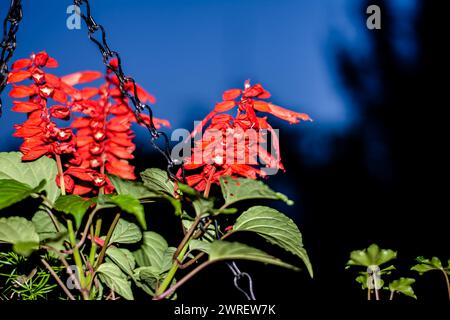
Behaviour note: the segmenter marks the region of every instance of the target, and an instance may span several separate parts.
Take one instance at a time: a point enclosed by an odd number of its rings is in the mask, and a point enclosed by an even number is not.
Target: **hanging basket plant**
[[[265,182],[271,173],[285,169],[281,160],[278,136],[271,124],[273,120],[292,124],[311,120],[308,116],[278,106],[269,101],[271,95],[262,85],[245,82],[243,88],[224,91],[222,99],[181,144],[190,151],[177,158],[171,154],[168,136],[161,130],[170,128],[170,121],[153,116],[154,97],[124,72],[119,54],[108,47],[104,28],[92,18],[88,1],[80,0],[73,2],[84,10],[80,15],[88,26],[89,38],[100,48],[106,72],[82,71],[63,76],[52,74],[59,62],[44,51],[10,62],[16,43],[15,34],[22,16],[20,1],[13,0],[5,25],[10,27],[5,33],[0,64],[0,92],[6,86],[13,105],[3,106],[23,115],[23,122],[15,125],[14,136],[23,139],[19,152],[0,152],[0,267],[8,266],[11,274],[7,282],[19,275],[11,271],[22,263],[37,263],[19,287],[7,286],[1,297],[39,299],[54,295],[73,300],[134,299],[137,289],[156,299],[176,299],[182,285],[213,263],[227,263],[235,278],[235,284],[251,300],[255,299],[250,276],[251,270],[241,271],[236,261],[245,260],[274,265],[296,271],[304,268],[312,278],[313,270],[297,226],[289,217],[271,207],[246,205],[259,200],[283,201],[286,205],[294,205],[288,197],[271,189]],[[148,130],[150,143],[167,162],[167,168],[149,168],[137,174],[131,162],[136,148],[132,123],[137,123]],[[177,239],[165,239],[152,225],[152,207],[161,202],[176,217],[183,232]],[[241,233],[251,234],[266,240],[267,246],[274,246],[293,254],[292,262],[285,262],[265,252],[265,248],[255,248],[237,241],[235,235]],[[244,278],[251,284],[249,289],[241,289],[237,280]],[[30,211],[21,213],[14,209],[25,201]],[[45,284],[37,286],[35,281],[39,276]],[[275,151],[268,153],[267,146]]]

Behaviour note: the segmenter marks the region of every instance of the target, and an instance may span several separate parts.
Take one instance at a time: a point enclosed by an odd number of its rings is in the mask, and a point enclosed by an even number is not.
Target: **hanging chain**
[[[9,72],[8,67],[8,63],[10,59],[11,59],[16,48],[16,34],[18,30],[20,21],[22,20],[22,9],[21,0],[11,0],[10,7],[6,16],[3,23],[3,36],[2,40],[0,44],[1,49],[0,58],[0,95],[3,91],[7,83],[8,75]],[[0,117],[2,113],[2,100],[0,96]]]
[[[248,273],[244,272],[241,272],[237,265],[233,260],[231,263],[226,263],[229,269],[230,269],[234,276],[234,280],[233,280],[235,288],[244,294],[248,301],[255,301],[256,299],[253,290],[253,282],[251,277]],[[239,283],[241,279],[247,279],[248,281],[248,291],[241,287]],[[220,238],[218,225],[217,220],[214,220],[215,229],[216,237],[219,241]]]
[[[178,180],[174,172],[175,167],[180,166],[183,172],[183,181],[184,179],[184,170],[183,161],[176,159],[172,159],[170,149],[170,143],[169,138],[166,133],[157,130],[154,124],[153,117],[153,113],[151,107],[140,100],[138,95],[137,88],[134,78],[125,75],[123,71],[120,55],[117,51],[111,50],[107,42],[105,29],[102,25],[97,23],[92,16],[90,5],[88,0],[74,0],[74,4],[80,8],[79,13],[81,17],[86,23],[88,30],[88,36],[91,41],[96,44],[102,55],[103,62],[108,69],[115,73],[119,82],[119,88],[123,96],[131,100],[134,107],[134,113],[138,123],[146,127],[150,134],[152,146],[163,155],[167,162],[167,171],[171,179]],[[110,59],[117,58],[118,66],[114,69],[110,64]],[[148,113],[150,121],[146,123],[141,116],[144,112]],[[132,84],[132,94],[127,90],[125,86],[130,83]],[[158,145],[157,140],[162,137],[163,139],[163,148]],[[81,8],[84,3],[86,12],[82,12]]]

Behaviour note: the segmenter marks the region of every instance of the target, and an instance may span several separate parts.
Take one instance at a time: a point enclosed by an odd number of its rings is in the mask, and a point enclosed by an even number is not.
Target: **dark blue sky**
[[[92,12],[97,22],[105,25],[111,48],[120,51],[125,70],[157,97],[157,105],[153,108],[156,116],[170,119],[174,128],[192,126],[192,121],[201,119],[220,98],[223,91],[229,88],[240,87],[248,77],[254,82],[261,82],[272,94],[272,102],[310,115],[316,121],[312,124],[304,124],[297,126],[318,150],[325,149],[325,135],[343,131],[357,118],[357,114],[339,85],[335,65],[335,45],[345,42],[360,50],[365,46],[364,37],[365,23],[354,18],[360,13],[357,0],[328,0],[310,1],[288,0],[129,0],[125,1],[98,0],[92,1]],[[23,0],[24,18],[18,34],[18,46],[14,58],[27,57],[30,53],[45,50],[61,63],[57,73],[61,75],[80,70],[98,70],[103,71],[100,54],[92,43],[87,40],[85,25],[81,30],[69,30],[66,26],[66,10],[71,1],[43,0],[39,1]],[[6,98],[7,89],[4,95],[5,109],[0,128],[1,150],[15,149],[21,140],[9,138],[13,132],[12,123],[19,123],[24,116],[10,111],[10,99]],[[2,1],[0,8],[3,17],[9,1]],[[140,130],[137,138],[142,138],[146,131]],[[274,120],[274,127],[282,123]],[[401,4],[409,1],[396,1]]]

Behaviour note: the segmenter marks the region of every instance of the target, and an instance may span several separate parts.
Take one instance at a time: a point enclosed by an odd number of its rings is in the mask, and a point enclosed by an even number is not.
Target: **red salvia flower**
[[[101,186],[105,193],[111,193],[114,189],[105,173],[109,173],[127,179],[135,179],[134,168],[127,160],[133,159],[132,153],[135,148],[131,126],[136,120],[126,98],[122,95],[117,78],[108,70],[105,83],[98,88],[89,87],[80,89],[73,88],[77,85],[87,83],[100,78],[103,74],[93,71],[77,72],[60,78],[44,71],[43,68],[53,68],[58,66],[57,61],[44,52],[31,55],[30,59],[22,59],[15,62],[8,77],[8,82],[14,84],[9,96],[16,98],[28,98],[28,101],[14,100],[12,110],[28,114],[28,118],[23,124],[15,125],[16,131],[13,135],[25,139],[20,149],[23,154],[22,160],[34,160],[44,155],[64,160],[64,169],[63,176],[58,175],[56,181],[59,187],[64,182],[65,192],[81,195],[98,192]],[[53,119],[69,120],[73,112],[82,113],[82,117],[74,118],[70,128],[59,128]],[[155,103],[154,97],[138,85],[137,92],[142,102]],[[157,128],[163,125],[169,126],[168,120],[154,118],[154,123]],[[15,85],[26,80],[31,82],[27,85]],[[125,89],[132,92],[132,85],[127,84]],[[149,118],[143,115],[143,121],[149,123]],[[51,100],[55,100],[57,104],[49,106]],[[110,64],[114,67],[117,62],[113,60]]]
[[[223,101],[217,104],[212,112],[206,116],[190,135],[194,137],[199,133],[203,133],[202,138],[195,143],[191,156],[185,159],[185,169],[196,173],[188,174],[186,178],[188,184],[207,194],[211,184],[219,184],[219,176],[246,177],[252,179],[266,176],[266,172],[257,166],[258,157],[264,163],[265,168],[285,170],[281,162],[278,138],[274,130],[267,121],[267,117],[258,117],[256,113],[261,112],[269,113],[292,124],[297,123],[301,120],[312,121],[308,115],[288,110],[263,100],[270,98],[270,93],[259,84],[251,86],[249,81],[245,81],[244,90],[234,89],[225,91],[223,95]],[[267,132],[269,132],[276,152],[275,156],[268,153],[263,145],[267,142]],[[225,113],[236,107],[238,112],[235,117]],[[182,171],[180,170],[177,176],[181,178]]]
[[[70,119],[70,111],[68,107],[64,105],[56,105],[48,108],[49,100],[52,99],[60,103],[64,104],[68,101],[68,96],[74,89],[64,82],[58,77],[44,71],[44,67],[51,68],[58,67],[56,60],[48,56],[47,52],[39,52],[39,53],[31,55],[30,59],[22,59],[15,62],[12,66],[12,70],[8,76],[8,82],[13,84],[13,88],[9,95],[14,98],[28,98],[28,101],[23,101],[17,100],[13,101],[14,106],[12,110],[29,114],[27,119],[22,125],[15,125],[16,131],[13,136],[24,138],[24,141],[20,148],[23,155],[22,160],[34,160],[44,155],[51,156],[54,154],[61,155],[73,155],[75,151],[75,138],[70,128],[58,128],[53,119]],[[21,82],[29,79],[30,84],[26,85],[16,85],[15,83]]]

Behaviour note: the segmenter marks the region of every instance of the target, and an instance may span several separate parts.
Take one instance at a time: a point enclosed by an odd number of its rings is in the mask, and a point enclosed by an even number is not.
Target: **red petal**
[[[56,101],[64,104],[67,103],[67,97],[66,92],[65,94],[62,90],[56,89],[53,92],[52,98]]]
[[[85,71],[81,72],[78,72],[64,76],[60,79],[67,84],[72,86],[78,84],[80,84],[93,81],[94,80],[98,79],[103,76],[100,72],[92,71]]]
[[[45,66],[46,67],[50,68],[54,68],[58,67],[58,61],[53,58],[49,57]]]
[[[11,69],[13,70],[17,69],[21,69],[26,68],[31,66],[32,62],[32,60],[30,59],[19,59],[12,64]]]
[[[140,86],[138,85],[136,85],[137,90],[137,94],[140,100],[145,103],[146,102],[150,102],[148,103],[155,104],[156,102],[156,98]]]
[[[262,101],[253,101],[253,107],[257,110],[263,112],[270,112],[270,108],[269,103]]]
[[[93,189],[93,187],[87,186],[76,184],[74,187],[73,191],[72,193],[76,195],[84,195],[92,191]]]
[[[90,119],[89,118],[79,117],[81,118],[76,118],[73,122],[72,120],[71,127],[74,128],[79,128],[88,127],[90,123]]]
[[[284,108],[277,106],[273,104],[269,103],[270,111],[270,113],[281,119],[285,120],[292,124],[300,122],[299,121],[299,119],[305,121],[312,121],[312,120],[307,114],[294,112]]]
[[[49,152],[50,152],[50,149],[48,145],[44,146],[39,146],[35,147],[28,152],[26,153],[22,156],[22,160],[26,161],[33,160],[39,158]]]
[[[224,112],[229,110],[235,106],[236,104],[236,102],[234,101],[222,101],[224,102],[217,103],[214,109],[214,111],[219,112]]]
[[[225,91],[223,94],[223,99],[224,101],[233,100],[239,97],[242,93],[243,92],[239,89],[232,89]]]
[[[81,91],[82,99],[89,99],[98,94],[99,90],[98,88],[82,88]]]
[[[56,88],[59,88],[60,86],[60,78],[56,76],[51,74],[45,73],[45,75],[44,76],[47,83]]]
[[[13,83],[20,82],[31,77],[31,72],[23,70],[19,70],[21,71],[14,71],[9,73],[8,76],[8,83]]]
[[[32,95],[36,94],[36,87],[34,86],[26,86],[18,85],[20,86],[13,85],[13,89],[10,91],[9,96],[15,98],[23,98],[28,97]]]
[[[13,101],[14,106],[12,109],[13,111],[20,112],[31,112],[37,110],[38,110],[42,107],[40,105],[32,102]]]

